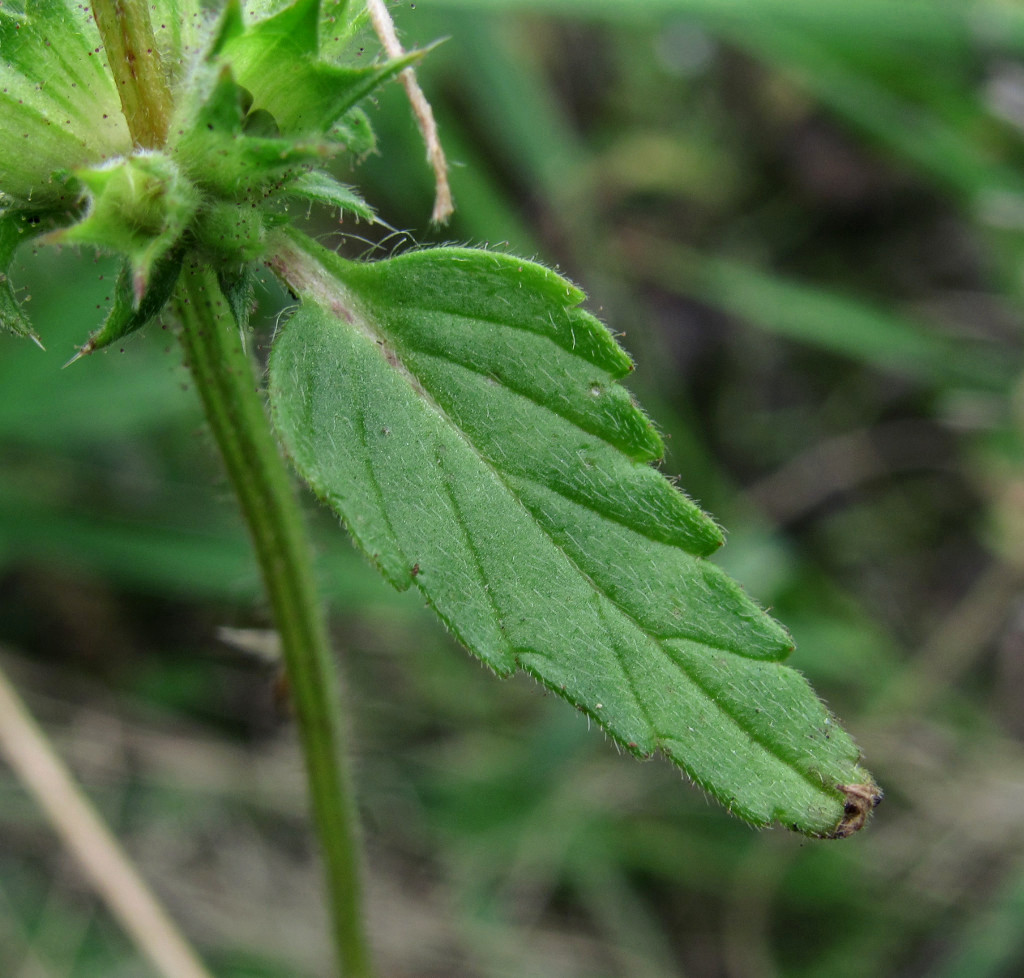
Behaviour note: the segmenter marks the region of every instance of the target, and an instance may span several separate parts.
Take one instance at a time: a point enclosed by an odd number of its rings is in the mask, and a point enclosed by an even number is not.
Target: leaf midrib
[[[476,365],[445,357],[435,351],[405,340],[401,345],[410,351],[443,363],[449,363],[462,368],[473,374],[495,381],[507,390],[529,401],[538,407],[551,413],[573,426],[599,440],[613,449],[621,453],[632,462],[644,464],[648,461],[635,458],[614,442],[609,440],[605,435],[569,416],[562,411],[543,403],[529,392],[494,374]],[[611,377],[613,383],[618,383],[619,378],[604,370]],[[594,365],[596,369],[604,369]]]
[[[587,572],[565,550],[552,536],[505,478],[502,470],[484,455],[469,435],[434,397],[401,356],[401,347],[382,334],[354,293],[346,291],[344,295],[351,320],[347,322],[323,309],[329,317],[338,319],[342,326],[351,326],[369,340],[388,365],[408,383],[413,392],[455,431],[481,463],[490,471],[531,520],[536,523],[549,541],[570,563],[597,594],[603,597],[633,623],[641,632],[657,644],[674,638],[695,643],[731,655],[739,654],[734,649],[711,642],[705,636],[656,636],[642,625],[633,614],[599,586]],[[525,476],[517,477],[555,493],[573,505],[577,505],[654,543],[670,546],[676,546],[657,539],[562,493],[556,488]],[[680,547],[682,551],[695,559],[701,558]],[[505,388],[517,396],[524,396],[510,388]],[[675,665],[688,675],[682,665]],[[383,322],[387,317],[377,315]]]
[[[390,350],[401,369],[397,371],[406,381],[417,396],[446,422],[477,458],[492,474],[555,548],[587,583],[592,590],[616,609],[651,642],[675,669],[698,690],[719,715],[726,718],[754,745],[772,757],[817,791],[827,795],[826,785],[809,771],[802,770],[792,761],[771,748],[768,742],[738,716],[728,711],[698,678],[673,656],[663,643],[670,640],[653,635],[632,613],[601,588],[584,568],[558,543],[505,479],[504,473],[483,454],[469,435],[436,400],[400,355],[400,347],[381,336],[368,320],[363,319],[364,335],[371,339],[379,353],[383,356],[382,346]],[[664,737],[650,720],[642,705],[640,711],[660,750],[690,774],[687,763],[668,752],[664,744]],[[634,689],[633,678],[622,662],[618,651],[612,641],[613,653],[628,682],[632,698],[641,705]],[[707,642],[704,638],[680,638],[729,655],[737,655],[733,650]],[[576,704],[583,707],[594,720],[613,733],[612,729],[589,704]],[[562,496],[575,505],[582,504],[535,480],[526,479]],[[525,668],[518,654],[513,655],[519,668]],[[592,509],[597,515],[626,526],[620,522]],[[429,598],[417,579],[417,587]],[[711,786],[705,786],[713,794],[717,794]],[[393,368],[390,357],[384,361]],[[639,535],[647,536],[627,526]],[[519,397],[518,392],[508,389]]]

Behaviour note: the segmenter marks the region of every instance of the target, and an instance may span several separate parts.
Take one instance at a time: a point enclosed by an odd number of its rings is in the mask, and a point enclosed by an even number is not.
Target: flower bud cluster
[[[53,0],[18,11],[0,7],[0,327],[32,335],[5,276],[17,244],[45,231],[48,241],[90,245],[123,255],[124,265],[111,317],[82,349],[86,353],[146,324],[169,297],[183,261],[192,253],[237,279],[239,269],[262,258],[267,231],[287,220],[284,204],[290,199],[317,201],[372,221],[374,213],[351,188],[337,182],[323,167],[339,152],[366,153],[373,145],[368,123],[357,103],[415,59],[416,54],[355,68],[321,58],[319,37],[325,19],[320,0],[297,0],[269,16],[250,18],[240,0],[228,0],[217,19],[204,14],[202,0],[138,0],[116,37],[104,38],[102,16],[71,0]],[[353,31],[353,21],[343,17],[331,34]],[[333,3],[335,15],[348,5]]]

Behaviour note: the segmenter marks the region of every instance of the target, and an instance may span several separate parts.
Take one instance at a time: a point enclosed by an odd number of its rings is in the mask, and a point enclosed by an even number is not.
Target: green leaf
[[[224,66],[204,103],[197,109],[194,119],[174,141],[174,155],[197,186],[218,196],[226,196],[235,200],[266,197],[268,188],[276,189],[299,175],[314,164],[321,164],[339,148],[324,139],[301,141],[257,134],[261,126],[273,128],[273,119],[263,110],[252,110],[252,95],[235,81],[230,67]]]
[[[313,171],[301,175],[289,183],[281,192],[282,196],[299,199],[321,204],[354,214],[357,217],[372,222],[377,221],[376,212],[354,189],[341,183],[323,171]]]
[[[86,5],[60,0],[31,3],[3,3],[0,17],[0,191],[25,201],[31,199],[36,209],[48,203],[71,204],[61,181],[50,182],[54,173],[101,161],[131,150],[131,141],[113,80],[96,51],[100,39]]]
[[[240,330],[244,332],[248,327],[251,309],[253,304],[257,277],[253,265],[246,263],[235,267],[225,267],[218,270],[218,281],[225,297],[228,301],[234,318]]]
[[[671,17],[718,26],[769,22],[789,26],[797,26],[834,38],[852,38],[869,43],[877,39],[899,43],[908,54],[923,50],[938,57],[957,52],[971,42],[1003,50],[1018,50],[1024,40],[1024,14],[1017,5],[993,0],[976,0],[970,3],[936,3],[932,0],[903,0],[898,5],[886,0],[860,0],[855,4],[822,3],[817,0],[643,0],[628,4],[618,0],[433,0],[432,6],[443,11],[467,10],[490,14],[539,13],[549,16],[604,19],[614,23],[636,23]]]
[[[369,118],[363,110],[357,107],[344,114],[331,128],[328,135],[331,139],[343,145],[349,153],[360,160],[376,150],[376,139]]]
[[[113,305],[103,325],[89,337],[87,342],[69,363],[104,347],[140,329],[158,315],[170,297],[181,270],[184,250],[177,248],[156,260],[141,299],[136,294],[136,279],[131,260],[125,260],[119,273],[115,288]]]
[[[0,328],[19,336],[32,338],[36,343],[41,345],[11,287],[7,273],[17,247],[23,242],[31,239],[47,229],[47,225],[35,216],[15,211],[0,211]]]
[[[359,36],[369,19],[364,3],[351,3],[347,0],[322,0],[320,18],[320,54],[323,59],[337,62],[350,53],[349,48],[359,43]]]
[[[203,0],[150,0],[150,20],[163,66],[173,87],[183,81],[191,66],[194,52],[201,49],[208,32],[207,19],[203,11],[204,5]]]
[[[136,307],[147,291],[154,265],[177,245],[199,207],[200,195],[175,162],[163,153],[145,151],[104,167],[76,171],[75,176],[90,190],[91,198],[88,214],[78,223],[54,233],[49,239],[56,242],[88,244],[113,250],[130,257]]]
[[[245,28],[241,0],[227,0],[221,12],[219,21],[214,32],[207,51],[206,61],[212,61],[220,53],[229,41],[244,34]]]
[[[878,792],[858,763],[858,750],[799,674],[779,664],[793,647],[786,631],[758,608],[724,573],[704,559],[723,539],[714,523],[647,462],[660,455],[661,440],[618,381],[632,365],[603,324],[579,308],[583,293],[546,268],[508,256],[446,247],[370,264],[352,264],[295,235],[277,250],[276,263],[304,303],[275,341],[269,372],[275,423],[301,475],[342,518],[356,541],[397,588],[415,584],[458,639],[502,676],[522,668],[599,723],[617,742],[641,757],[661,751],[736,814],[760,826],[774,821],[815,836],[847,835],[861,825]]]
[[[251,25],[241,34],[223,38],[218,57],[231,66],[237,80],[253,94],[255,108],[270,112],[284,135],[324,134],[349,110],[370,93],[421,57],[424,52],[416,51],[399,58],[357,69],[332,65],[318,60],[319,0],[299,0],[278,13]]]

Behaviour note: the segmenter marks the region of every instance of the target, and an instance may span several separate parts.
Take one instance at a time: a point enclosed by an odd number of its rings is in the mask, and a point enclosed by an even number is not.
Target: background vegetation
[[[666,468],[728,528],[730,541],[718,559],[794,631],[794,659],[853,732],[888,796],[868,831],[844,843],[814,843],[783,832],[754,833],[707,802],[668,765],[621,758],[586,722],[522,677],[500,684],[451,643],[410,594],[396,596],[352,550],[327,516],[314,514],[337,647],[346,667],[368,846],[371,914],[382,975],[504,978],[909,976],[995,978],[1024,972],[1024,452],[1019,385],[1024,292],[1024,18],[1012,4],[867,0],[841,6],[797,0],[423,0],[394,9],[408,45],[451,35],[421,69],[452,158],[458,213],[444,237],[538,256],[578,281],[639,362],[632,387],[670,439]],[[263,633],[267,619],[242,527],[234,515],[171,333],[150,332],[62,372],[58,368],[101,316],[115,271],[89,253],[24,254],[16,274],[49,352],[0,337],[0,657],[110,822],[219,976],[324,976],[331,965],[317,860],[306,828],[303,774]],[[0,770],[0,974],[24,978],[140,975],[142,968],[6,768]],[[361,184],[389,224],[429,241],[430,172],[397,85],[373,112],[382,152],[341,176]],[[326,238],[361,254],[383,233],[312,213]],[[267,290],[252,341],[261,350],[287,297]]]

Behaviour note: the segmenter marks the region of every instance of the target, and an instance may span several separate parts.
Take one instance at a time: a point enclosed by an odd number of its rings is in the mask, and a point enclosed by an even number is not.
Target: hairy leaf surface
[[[100,39],[86,5],[63,0],[24,2],[10,0],[0,5],[0,142],[7,149],[0,164],[0,185],[4,194],[29,201],[37,208],[51,203],[71,205],[74,199],[54,174],[131,151],[131,140],[120,109],[116,88],[101,58],[94,56]],[[9,152],[15,146],[24,148],[20,153]]]
[[[80,355],[85,355],[103,348],[139,330],[159,314],[172,292],[180,273],[183,260],[183,251],[177,247],[157,260],[140,296],[136,287],[136,280],[130,260],[123,263],[116,282],[112,306],[102,326],[93,333],[80,351]]]
[[[31,337],[38,340],[13,291],[7,273],[15,252],[19,244],[34,237],[38,232],[32,222],[21,213],[0,210],[0,329],[22,336]]]
[[[227,32],[218,52],[219,58],[232,66],[235,76],[253,95],[255,107],[269,112],[285,135],[323,134],[359,101],[421,57],[424,52],[413,52],[389,61],[360,68],[336,66],[317,59],[319,51],[320,0],[297,0],[293,4],[239,32],[241,24]]]
[[[779,663],[793,648],[788,634],[705,557],[723,541],[716,525],[649,463],[662,453],[660,437],[618,380],[631,370],[631,362],[602,323],[578,307],[584,295],[553,272],[529,262],[476,250],[441,248],[357,266],[296,237],[278,251],[278,267],[304,302],[274,343],[270,377],[275,423],[299,471],[396,587],[416,586],[459,640],[502,676],[522,668],[601,724],[616,741],[641,757],[662,751],[735,813],[759,825],[776,821],[812,835],[846,835],[850,822],[849,785],[874,787],[858,763],[858,750],[799,674]]]

